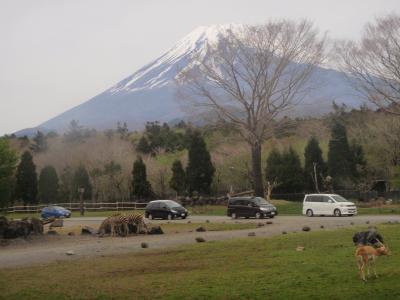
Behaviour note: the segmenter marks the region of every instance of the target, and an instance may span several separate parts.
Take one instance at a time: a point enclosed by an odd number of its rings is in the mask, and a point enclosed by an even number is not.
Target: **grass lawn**
[[[399,225],[380,225],[379,229],[392,249],[393,256],[379,258],[377,264],[379,279],[371,278],[364,284],[358,277],[351,238],[356,228],[304,233],[294,233],[271,238],[247,238],[228,241],[209,242],[162,251],[147,249],[142,252],[109,257],[88,258],[66,262],[57,262],[44,266],[0,270],[0,299],[286,299],[399,299],[400,256],[398,250],[400,246]],[[304,246],[306,250],[299,252],[295,250],[297,246]]]

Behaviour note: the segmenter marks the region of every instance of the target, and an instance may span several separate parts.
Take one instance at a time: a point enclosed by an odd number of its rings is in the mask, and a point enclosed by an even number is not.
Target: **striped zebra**
[[[144,218],[142,214],[136,213],[134,212],[125,216],[127,217],[129,226],[132,232],[139,233],[143,231],[148,232],[148,228],[144,220]]]
[[[110,232],[112,236],[119,235],[125,236],[128,235],[129,231],[128,226],[128,219],[126,216],[119,214],[115,214],[111,216],[110,216],[103,221],[100,226],[98,232],[100,236],[103,236],[106,232]]]

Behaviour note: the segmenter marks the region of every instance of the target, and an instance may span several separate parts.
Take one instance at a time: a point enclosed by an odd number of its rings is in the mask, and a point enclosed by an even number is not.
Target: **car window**
[[[306,201],[307,202],[320,202],[320,197],[316,195],[309,195],[311,196],[307,196]]]
[[[332,198],[337,202],[348,202],[348,200],[338,195],[333,195]]]
[[[329,200],[331,200],[330,197],[326,196],[321,196],[321,198],[322,202],[327,203],[329,203]]]

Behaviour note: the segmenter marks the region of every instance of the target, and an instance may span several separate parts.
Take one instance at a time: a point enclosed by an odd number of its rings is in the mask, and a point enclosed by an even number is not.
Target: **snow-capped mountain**
[[[161,56],[102,93],[83,103],[41,124],[36,128],[19,131],[17,135],[29,134],[39,129],[46,131],[54,130],[60,132],[65,131],[72,120],[77,120],[81,126],[99,129],[115,128],[118,122],[127,122],[129,129],[141,129],[147,121],[153,121],[168,122],[175,119],[184,119],[188,116],[181,108],[181,104],[176,98],[176,92],[175,79],[181,69],[190,67],[193,62],[194,55],[206,55],[207,44],[218,43],[228,30],[232,30],[243,25],[214,25],[199,27],[183,38],[173,47]],[[325,83],[316,91],[311,93],[296,110],[297,115],[320,115],[329,111],[333,100],[339,103],[344,103],[351,107],[356,107],[360,106],[360,100],[352,96],[352,91],[344,74],[334,70],[318,67],[310,81],[317,80]]]

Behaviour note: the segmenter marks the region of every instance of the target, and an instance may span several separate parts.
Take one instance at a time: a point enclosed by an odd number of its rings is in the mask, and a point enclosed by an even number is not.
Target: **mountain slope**
[[[176,89],[174,81],[176,76],[180,70],[191,65],[194,55],[198,54],[205,55],[206,43],[215,43],[233,25],[215,25],[206,27],[199,27],[181,40],[177,44],[164,54],[107,90],[91,99],[41,124],[36,128],[18,132],[19,135],[26,134],[38,129],[46,131],[54,130],[60,132],[65,131],[72,120],[78,121],[82,126],[99,129],[114,128],[118,121],[127,122],[129,129],[139,129],[143,127],[145,122],[157,120],[162,122],[166,122],[176,119],[188,117],[186,113],[182,110],[179,103],[176,99]],[[318,90],[312,91],[294,113],[295,115],[310,116],[320,115],[329,111],[333,100],[339,103],[344,103],[351,107],[356,107],[361,104],[360,100],[353,96],[353,92],[344,74],[337,71],[318,67],[310,81],[314,82],[322,82]]]

